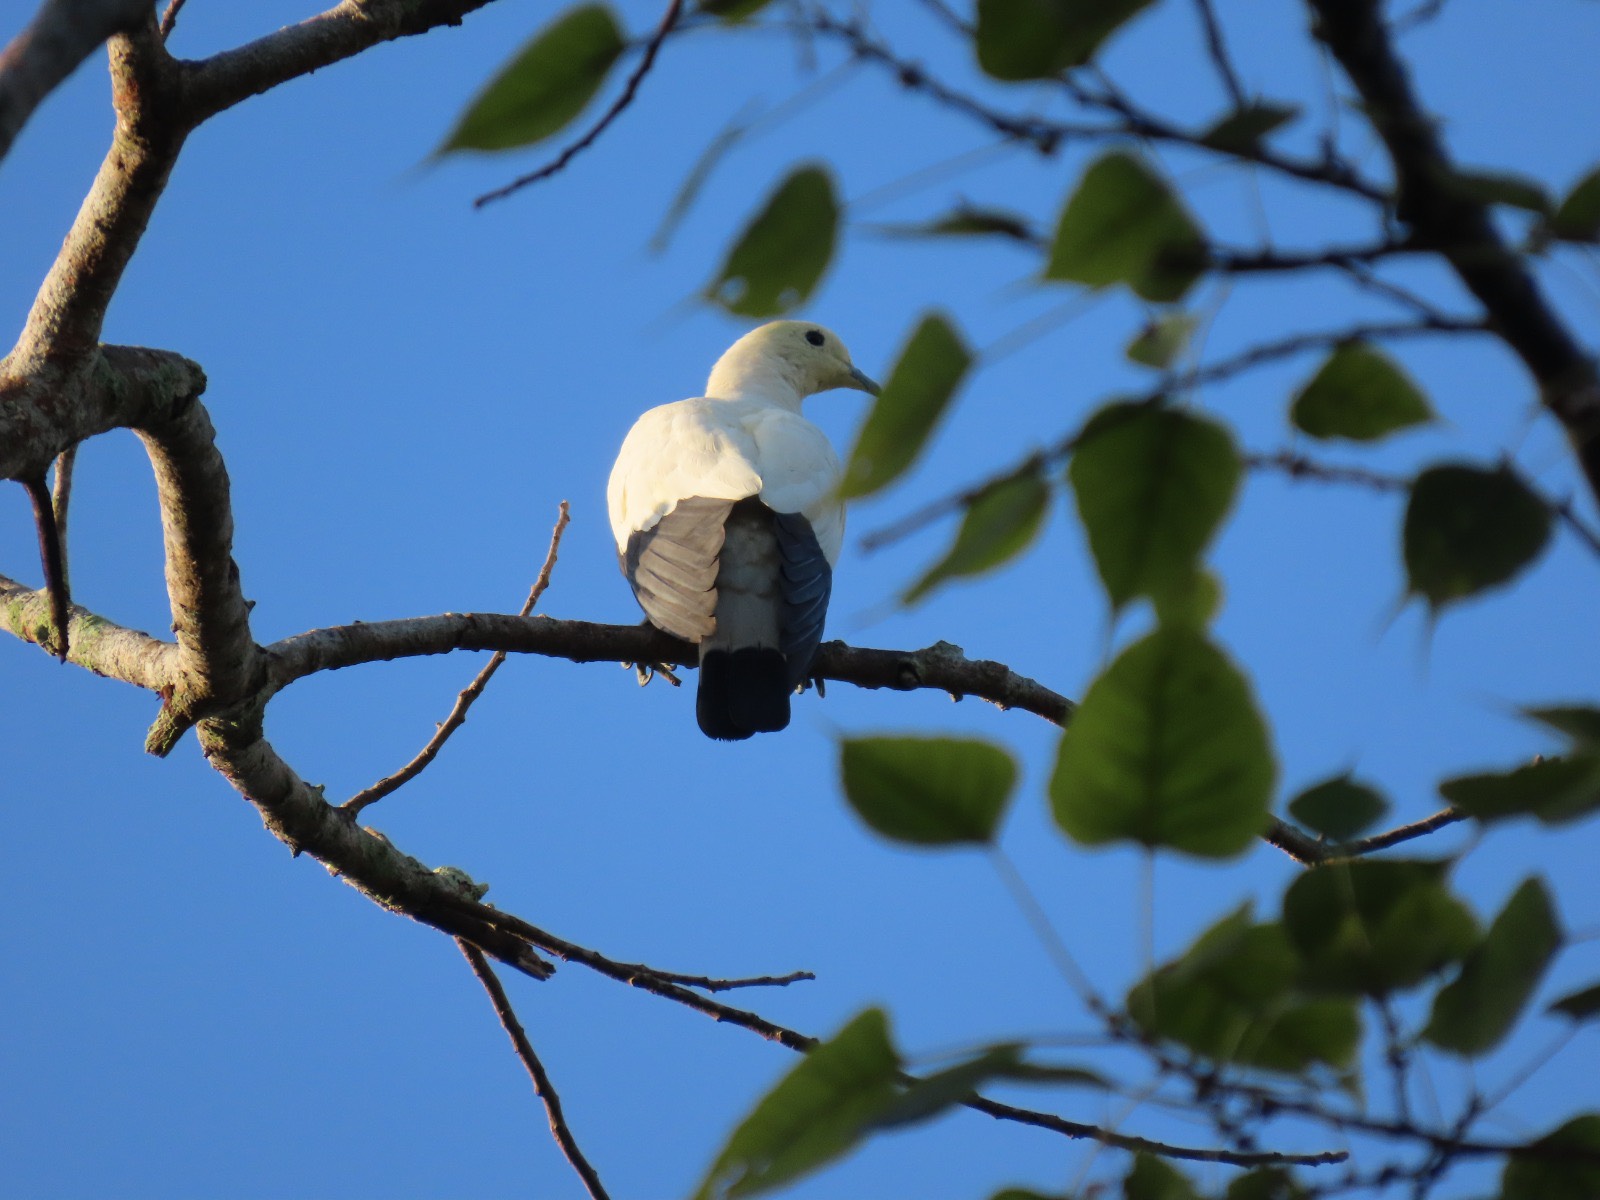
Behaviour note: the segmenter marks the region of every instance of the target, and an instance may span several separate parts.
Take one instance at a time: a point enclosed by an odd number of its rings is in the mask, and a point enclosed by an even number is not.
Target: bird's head
[[[711,396],[737,396],[778,381],[790,387],[799,399],[832,388],[850,388],[877,395],[880,387],[853,364],[848,350],[837,334],[814,322],[783,320],[762,325],[743,336],[721,357],[711,373],[707,394]]]

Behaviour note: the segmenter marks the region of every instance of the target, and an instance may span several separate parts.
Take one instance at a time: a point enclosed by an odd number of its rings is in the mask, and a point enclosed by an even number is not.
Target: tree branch
[[[6,156],[20,131],[42,100],[113,34],[134,27],[149,15],[150,0],[44,0],[31,22],[0,51],[0,160]]]
[[[584,965],[608,977],[681,1004],[721,1022],[733,1024],[801,1053],[816,1045],[818,1040],[749,1012],[704,997],[672,982],[672,978],[639,964],[620,963],[559,938],[516,917],[458,894],[452,901],[457,907],[558,957]],[[1194,1161],[1220,1162],[1244,1166],[1291,1163],[1303,1165],[1318,1165],[1344,1161],[1343,1151],[1301,1155],[1176,1146],[1150,1140],[975,1096],[962,1102],[967,1107],[994,1117],[1045,1129],[1073,1138],[1092,1139],[1120,1149]]]
[[[657,29],[645,45],[640,61],[628,78],[622,91],[614,102],[592,127],[558,154],[554,160],[538,169],[515,179],[510,183],[476,198],[473,207],[479,208],[556,174],[565,169],[576,156],[590,147],[621,115],[634,101],[640,85],[652,67],[662,45],[678,21],[682,11],[683,0],[670,0]]]
[[[434,760],[446,741],[465,722],[468,712],[508,656],[505,651],[497,651],[468,686],[458,696],[450,712],[421,751],[401,769],[360,792],[339,806],[352,816],[397,790],[419,774]],[[569,504],[563,499],[543,565],[518,615],[527,617],[549,585],[561,538],[569,522]]]
[[[76,607],[71,620],[69,661],[101,675],[156,692],[170,687],[175,670],[177,647],[138,631],[123,627]],[[36,591],[0,574],[0,627],[18,638],[48,648],[47,636],[50,622],[50,597],[44,589]]]
[[[1596,500],[1600,502],[1600,376],[1594,359],[1557,316],[1522,257],[1510,247],[1491,221],[1489,207],[1460,185],[1460,174],[1446,153],[1434,118],[1423,108],[1393,44],[1377,0],[1307,0],[1316,18],[1316,35],[1325,42],[1362,97],[1366,113],[1389,152],[1398,185],[1397,215],[1422,243],[1437,248],[1491,317],[1498,335],[1513,349],[1540,386],[1543,403],[1563,425]]]
[[[196,124],[257,94],[350,57],[383,42],[427,32],[441,25],[461,25],[463,18],[493,0],[344,0],[335,7],[237,48],[184,66],[185,97],[190,121]]]
[[[164,419],[135,428],[148,451],[156,481],[165,550],[165,577],[178,649],[177,671],[168,704],[190,721],[240,701],[259,688],[260,658],[249,628],[249,607],[241,591],[238,567],[231,556],[233,520],[228,475],[205,407],[197,399]]]
[[[697,648],[647,625],[617,626],[551,618],[472,613],[452,614],[323,628],[284,639],[266,648],[269,686],[276,691],[309,674],[373,662],[467,650],[501,650],[565,658],[574,662],[661,663],[680,666],[696,666]],[[822,644],[811,674],[872,689],[914,690],[924,688],[944,691],[955,697],[973,695],[1005,708],[1020,708],[1064,726],[1075,705],[1052,690],[998,662],[967,659],[960,648],[944,641],[915,652],[858,648],[836,641]]]
[[[551,1131],[563,1154],[580,1178],[592,1200],[610,1200],[597,1174],[582,1152],[566,1120],[560,1098],[517,1017],[501,984],[480,950],[469,942],[458,938],[455,942],[489,996],[497,1016],[532,1081],[535,1092],[544,1105]]]

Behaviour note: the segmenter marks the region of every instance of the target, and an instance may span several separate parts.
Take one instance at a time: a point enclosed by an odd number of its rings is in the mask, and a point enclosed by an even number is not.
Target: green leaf
[[[1494,773],[1460,777],[1440,783],[1440,792],[1451,804],[1484,823],[1530,814],[1546,825],[1561,825],[1585,816],[1600,806],[1600,755],[1578,754],[1568,757],[1541,759],[1506,773]]]
[[[1238,1177],[1231,1181],[1225,1194],[1225,1200],[1305,1200],[1307,1193],[1286,1169],[1272,1166],[1258,1168]]]
[[[694,1195],[699,1200],[753,1196],[772,1190],[841,1156],[857,1145],[869,1123],[898,1097],[899,1060],[889,1041],[886,1017],[880,1009],[868,1009],[853,1019],[835,1037],[812,1048],[736,1128]]]
[[[1013,1043],[991,1047],[976,1057],[916,1081],[895,1101],[872,1121],[873,1129],[887,1129],[923,1122],[966,1100],[984,1083],[998,1076],[1003,1076],[1019,1062],[1019,1047]]]
[[[853,738],[842,741],[840,762],[843,787],[850,804],[872,829],[894,840],[917,845],[988,844],[994,836],[1016,780],[1016,765],[1007,751],[984,741],[944,738]]]
[[[1137,1153],[1133,1165],[1124,1182],[1124,1200],[1202,1200],[1192,1183],[1170,1163],[1146,1153]]]
[[[1532,1149],[1548,1153],[1509,1157],[1502,1175],[1500,1200],[1591,1200],[1600,1195],[1600,1115],[1590,1113],[1573,1118],[1552,1133],[1532,1144]],[[1561,1151],[1581,1153],[1584,1157],[1560,1155]]]
[[[1032,246],[1040,240],[1029,219],[1021,214],[1003,210],[974,207],[963,204],[944,216],[922,223],[874,226],[873,231],[885,236],[900,238],[925,238],[994,236]]]
[[[1337,842],[1349,841],[1378,821],[1389,809],[1389,803],[1371,787],[1354,781],[1346,774],[1326,780],[1303,791],[1287,806],[1292,817],[1304,827]]]
[[[1458,195],[1482,204],[1498,204],[1527,210],[1547,216],[1552,210],[1551,201],[1541,186],[1534,181],[1510,173],[1486,171],[1457,171],[1448,181],[1449,187]]]
[[[947,553],[902,596],[904,604],[916,603],[939,584],[952,578],[975,575],[994,569],[1026,549],[1037,536],[1049,509],[1050,490],[1043,480],[1033,471],[1025,471],[985,488],[969,506],[955,539]]]
[[[1574,705],[1533,707],[1522,710],[1525,715],[1567,736],[1572,742],[1575,749],[1586,751],[1600,750],[1600,709],[1588,706]]]
[[[1158,600],[1191,592],[1200,556],[1234,500],[1241,468],[1229,431],[1218,424],[1179,410],[1138,403],[1115,403],[1096,412],[1080,435],[1068,474],[1096,564],[1114,609],[1143,594]]]
[[[1178,301],[1201,275],[1206,259],[1204,236],[1182,204],[1161,179],[1130,154],[1113,151],[1090,166],[1061,214],[1044,278],[1082,283],[1095,288],[1125,282],[1139,297],[1156,302]]]
[[[1300,106],[1257,102],[1229,113],[1214,124],[1199,139],[1201,144],[1225,153],[1249,155],[1257,150],[1263,138],[1300,115]]]
[[[1300,431],[1321,439],[1342,438],[1360,442],[1373,442],[1397,431],[1431,422],[1435,417],[1425,397],[1390,357],[1364,342],[1349,342],[1335,349],[1313,377],[1298,393],[1291,408],[1291,421]]]
[[[1559,1013],[1577,1022],[1587,1021],[1600,1015],[1600,982],[1568,995],[1552,1003],[1547,1011],[1551,1013]]]
[[[1413,483],[1404,523],[1403,547],[1409,592],[1424,597],[1432,611],[1508,581],[1538,557],[1550,538],[1551,515],[1545,504],[1505,465],[1490,471],[1471,466],[1451,464],[1427,469]]]
[[[1050,77],[1067,68],[1085,63],[1111,34],[1153,0],[978,0],[975,40],[979,66],[991,76],[1008,82]]]
[[[1162,626],[1185,625],[1202,631],[1207,627],[1220,609],[1222,600],[1222,585],[1211,572],[1200,567],[1182,584],[1164,591],[1155,598],[1154,605],[1158,621]]]
[[[1591,242],[1600,241],[1600,168],[1596,168],[1577,183],[1562,202],[1550,223],[1551,230],[1557,237],[1568,240]]]
[[[1478,941],[1474,915],[1444,886],[1447,864],[1415,860],[1367,859],[1320,865],[1298,876],[1284,896],[1283,923],[1302,960],[1304,981],[1311,986],[1344,993],[1379,995],[1419,985],[1431,974],[1464,958]]]
[[[1127,1012],[1146,1035],[1177,1042],[1213,1061],[1298,1074],[1320,1062],[1340,1069],[1351,1064],[1360,1042],[1360,1024],[1355,1002],[1349,999],[1306,999],[1290,992],[1300,964],[1280,924],[1252,925],[1246,905],[1209,929],[1181,959],[1163,966],[1129,991]]]
[[[1441,989],[1435,997],[1431,1018],[1422,1035],[1439,1047],[1470,1057],[1484,1054],[1499,1045],[1515,1022],[1562,941],[1558,921],[1546,889],[1537,878],[1529,878],[1518,888],[1491,926],[1484,940],[1468,955],[1457,978]]]
[[[1072,838],[1089,845],[1127,839],[1148,846],[1165,846],[1202,857],[1227,857],[1246,850],[1265,826],[1275,771],[1267,733],[1242,674],[1197,630],[1182,626],[1162,627],[1122,652],[1089,689],[1062,740],[1050,788],[1055,820]]]
[[[733,24],[746,20],[767,6],[772,0],[699,0],[695,7],[700,11],[719,17],[726,23]]]
[[[495,151],[528,145],[557,133],[579,115],[594,96],[625,47],[623,35],[608,8],[590,3],[569,10],[534,37],[473,100],[435,156],[459,150]]]
[[[1165,315],[1147,324],[1126,347],[1126,356],[1133,362],[1154,368],[1164,370],[1185,350],[1198,324],[1198,318],[1182,312]]]
[[[735,315],[757,318],[773,317],[797,307],[811,295],[832,258],[838,221],[838,206],[830,176],[821,167],[807,166],[794,170],[768,199],[762,209],[746,227],[705,296]]]
[[[941,314],[931,313],[922,318],[899,357],[881,394],[877,397],[850,454],[839,491],[842,498],[853,499],[876,492],[900,476],[918,456],[972,363],[972,356],[954,326]]]

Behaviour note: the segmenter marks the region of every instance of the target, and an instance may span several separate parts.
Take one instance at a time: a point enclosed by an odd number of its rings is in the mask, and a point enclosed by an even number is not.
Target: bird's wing
[[[805,680],[822,635],[831,593],[832,568],[808,520],[800,514],[774,514],[774,525],[780,558],[780,589],[782,600],[780,647],[788,667],[788,685],[791,690]]]
[[[734,502],[758,492],[761,482],[755,470],[756,444],[732,413],[707,400],[687,400],[651,409],[639,418],[625,439],[608,484],[608,510],[622,568],[648,618],[654,625],[688,641],[699,642],[715,629],[716,577],[727,516]]]
[[[735,501],[760,492],[763,483],[755,465],[759,454],[755,441],[734,412],[722,403],[694,398],[651,409],[640,417],[625,439],[608,483],[608,506],[610,521],[619,552],[626,554],[629,540],[635,533],[652,528],[679,502],[694,497]]]
[[[724,542],[725,526],[733,501],[695,497],[679,501],[667,514],[647,529],[633,532],[619,555],[622,569],[651,624],[685,640],[697,643],[715,631],[716,583],[719,556]]]

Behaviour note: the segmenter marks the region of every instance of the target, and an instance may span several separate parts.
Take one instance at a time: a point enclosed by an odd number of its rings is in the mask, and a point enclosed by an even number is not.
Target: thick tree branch
[[[156,692],[169,688],[176,669],[177,648],[174,644],[156,639],[142,632],[122,627],[77,607],[71,620],[69,661],[98,674]],[[46,590],[36,591],[0,574],[0,627],[18,638],[47,648],[51,600]]]
[[[139,24],[151,11],[151,0],[44,0],[31,22],[0,53],[0,159],[4,158],[20,131],[42,100],[110,36]]]
[[[198,399],[161,421],[140,425],[136,431],[148,450],[156,481],[164,537],[166,583],[178,647],[178,667],[169,704],[191,720],[244,699],[259,687],[258,653],[250,633],[248,605],[240,588],[239,571],[231,555],[233,524],[228,475],[207,412]]]
[[[1488,312],[1498,334],[1521,359],[1539,385],[1543,402],[1564,426],[1595,497],[1600,502],[1600,378],[1593,355],[1581,345],[1557,315],[1521,255],[1512,249],[1494,226],[1488,206],[1461,185],[1460,173],[1446,152],[1436,121],[1422,106],[1395,48],[1377,0],[1308,0],[1316,18],[1316,32],[1333,53],[1363,99],[1365,110],[1389,152],[1398,185],[1397,214],[1421,243],[1437,248]]]
[[[499,930],[452,904],[463,892],[452,873],[433,871],[396,848],[385,836],[363,827],[325,801],[321,787],[309,785],[280,757],[262,735],[260,706],[248,705],[228,716],[203,720],[197,728],[201,748],[211,765],[260,812],[265,828],[297,854],[306,852],[380,906],[475,944],[491,956],[535,978],[546,978],[554,969],[516,936]]]
[[[166,185],[189,129],[178,110],[175,64],[159,40],[148,4],[146,20],[136,32],[115,36],[108,45],[117,122],[109,150],[56,259],[40,289],[12,357],[14,371],[49,361],[61,367],[86,361],[99,341],[106,310]]]
[[[324,12],[242,46],[184,66],[184,90],[189,119],[196,124],[252,96],[355,55],[379,43],[427,32],[441,25],[460,25],[464,17],[493,0],[345,0]]]
[[[308,674],[373,662],[467,650],[503,650],[565,658],[575,662],[607,661],[695,666],[697,649],[647,625],[620,626],[547,618],[474,613],[452,614],[324,628],[285,639],[266,648],[269,684],[275,691]],[[973,695],[1006,708],[1023,708],[1057,724],[1065,724],[1074,706],[1069,699],[997,662],[967,659],[960,648],[944,641],[915,652],[856,648],[835,640],[821,645],[812,675],[874,689],[914,690],[928,687],[958,697]]]

